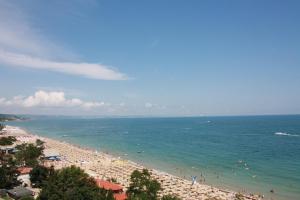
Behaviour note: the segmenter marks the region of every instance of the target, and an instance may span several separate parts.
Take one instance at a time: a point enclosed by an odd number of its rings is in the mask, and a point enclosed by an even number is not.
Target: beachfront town
[[[46,138],[31,134],[20,128],[1,124],[0,141],[1,159],[0,174],[1,178],[0,183],[0,199],[19,199],[24,200],[37,199],[41,200],[78,199],[110,199],[123,200],[127,199],[142,200],[146,199],[153,200],[159,199],[164,200],[193,200],[197,199],[210,200],[223,200],[262,199],[261,195],[246,194],[222,189],[196,182],[195,177],[193,181],[174,176],[164,172],[153,169],[147,169],[141,165],[134,162],[110,155],[106,153],[84,148],[61,141]]]

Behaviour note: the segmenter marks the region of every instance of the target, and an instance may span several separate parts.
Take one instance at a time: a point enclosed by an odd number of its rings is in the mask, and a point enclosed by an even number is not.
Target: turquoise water
[[[193,175],[200,177],[201,173],[205,178],[206,183],[237,190],[247,189],[247,191],[265,194],[267,198],[293,200],[300,199],[300,115],[295,116],[262,116],[240,117],[201,117],[179,118],[107,118],[103,119],[50,117],[31,117],[31,120],[19,122],[10,122],[9,124],[25,128],[33,133],[70,142],[97,149],[142,163],[148,166],[175,174],[189,179]],[[276,192],[273,194],[269,193],[272,188]]]

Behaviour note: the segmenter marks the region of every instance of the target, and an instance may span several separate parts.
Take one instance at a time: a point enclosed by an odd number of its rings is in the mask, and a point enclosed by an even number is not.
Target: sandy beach
[[[136,169],[140,170],[146,167],[131,161],[123,159],[104,153],[84,148],[64,142],[31,134],[20,128],[11,126],[7,126],[5,135],[15,136],[19,143],[27,143],[34,142],[38,139],[45,141],[45,151],[57,152],[61,158],[61,161],[50,161],[44,164],[48,166],[52,165],[57,169],[73,165],[75,165],[81,168],[92,177],[103,179],[109,179],[113,178],[124,187],[125,191],[129,184],[130,174]],[[185,200],[229,200],[239,199],[236,196],[237,192],[221,189],[200,183],[196,183],[192,185],[191,181],[154,169],[149,169],[153,177],[157,179],[161,184],[163,189],[161,194],[174,194]],[[243,199],[262,199],[257,195],[247,194],[243,194]]]

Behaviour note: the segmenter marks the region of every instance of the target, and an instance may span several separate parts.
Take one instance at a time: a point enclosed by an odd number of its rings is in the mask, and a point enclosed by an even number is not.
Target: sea
[[[265,195],[265,199],[300,200],[300,115],[283,115],[281,116],[237,116],[215,117],[184,117],[160,118],[156,117],[150,118],[136,118],[124,117],[116,118],[41,116],[29,116],[29,120],[8,122],[7,124],[21,127],[35,134],[68,142],[101,151],[140,163],[148,167],[163,171],[191,180],[191,176],[197,176],[197,181],[222,188]]]

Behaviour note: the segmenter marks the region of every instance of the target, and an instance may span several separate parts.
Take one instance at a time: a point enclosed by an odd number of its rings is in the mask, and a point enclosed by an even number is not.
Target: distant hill
[[[15,115],[5,114],[0,114],[0,122],[7,121],[23,120],[26,120],[27,118]]]

